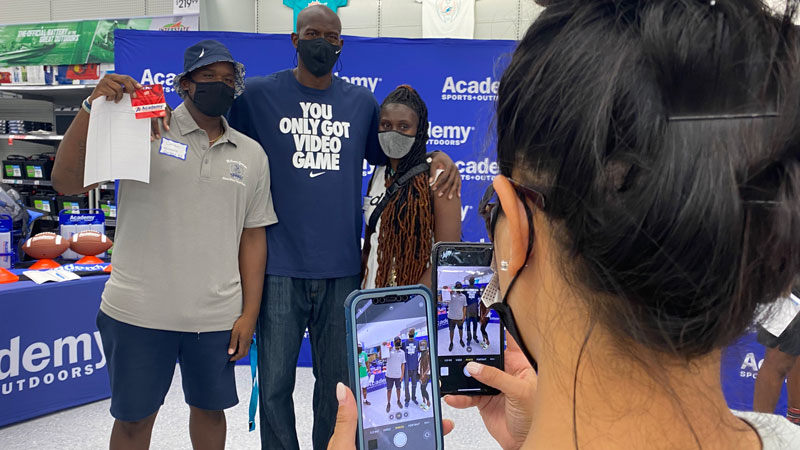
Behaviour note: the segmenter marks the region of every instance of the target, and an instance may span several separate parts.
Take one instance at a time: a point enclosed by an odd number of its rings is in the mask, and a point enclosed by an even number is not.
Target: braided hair
[[[425,171],[415,177],[399,190],[387,204],[381,216],[381,230],[378,238],[376,287],[411,285],[418,283],[427,267],[432,247],[434,220],[432,195]],[[408,85],[401,85],[387,96],[381,106],[383,108],[390,104],[399,104],[407,106],[415,112],[419,120],[414,144],[409,153],[400,160],[394,179],[398,178],[419,164],[425,163],[427,150],[426,145],[428,138],[428,112],[425,103],[416,91]],[[391,185],[393,179],[386,179],[387,186]]]

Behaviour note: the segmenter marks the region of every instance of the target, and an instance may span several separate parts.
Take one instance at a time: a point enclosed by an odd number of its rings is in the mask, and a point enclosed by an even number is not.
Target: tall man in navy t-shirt
[[[379,106],[371,92],[332,76],[332,69],[342,49],[341,21],[328,7],[317,5],[304,10],[298,15],[297,33],[291,36],[299,56],[297,67],[267,76],[247,79],[245,94],[237,99],[228,115],[231,126],[260,142],[269,156],[274,204],[282,219],[267,235],[270,257],[267,263],[264,293],[257,331],[260,392],[260,425],[262,448],[298,449],[292,396],[295,382],[296,364],[305,328],[309,328],[315,377],[313,442],[315,450],[325,448],[333,431],[338,406],[335,394],[336,383],[347,379],[344,317],[341,310],[345,297],[360,286],[361,202],[363,159],[374,165],[385,164],[385,158],[378,142]],[[438,154],[430,170],[447,169],[439,182],[438,194],[457,192],[461,184],[457,169],[445,154]]]

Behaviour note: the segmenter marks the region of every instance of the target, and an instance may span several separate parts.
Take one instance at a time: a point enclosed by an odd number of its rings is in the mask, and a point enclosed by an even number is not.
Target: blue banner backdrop
[[[499,78],[515,45],[512,41],[417,40],[401,39],[345,37],[343,52],[334,72],[347,81],[369,88],[380,101],[400,84],[411,84],[427,103],[431,125],[429,150],[441,150],[449,154],[459,167],[463,179],[462,198],[463,237],[465,241],[479,241],[486,238],[485,227],[475,211],[483,191],[498,172],[492,151],[490,130]],[[117,30],[115,36],[115,56],[116,72],[129,75],[144,84],[158,83],[164,85],[168,102],[173,108],[182,101],[173,89],[173,78],[182,71],[184,49],[203,39],[216,39],[227,45],[233,56],[245,65],[247,76],[261,76],[295,66],[296,54],[288,35],[271,35],[221,32],[158,32],[127,30]],[[374,169],[365,163],[363,174],[365,186]]]
[[[494,158],[491,127],[499,78],[516,44],[510,41],[448,40],[426,40],[346,37],[340,62],[334,71],[346,81],[369,88],[380,101],[399,84],[411,84],[427,103],[431,125],[429,149],[446,151],[458,165],[463,180],[462,197],[463,241],[482,241],[486,239],[485,229],[477,213],[477,206],[484,189],[498,172]],[[289,36],[217,32],[165,32],[116,30],[116,72],[130,75],[144,84],[157,83],[164,84],[168,102],[175,108],[181,101],[173,89],[173,79],[183,68],[183,53],[186,48],[203,39],[217,39],[229,47],[233,56],[246,66],[248,76],[262,76],[296,65],[296,55]],[[764,351],[749,334],[725,352],[721,376],[725,393],[731,407],[744,410],[751,409],[754,383]],[[364,184],[368,181],[374,169],[364,163]],[[777,411],[785,413],[786,401],[784,389]]]

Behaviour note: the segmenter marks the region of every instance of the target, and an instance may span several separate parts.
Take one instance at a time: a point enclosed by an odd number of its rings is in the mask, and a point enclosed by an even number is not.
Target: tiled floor
[[[112,421],[108,411],[109,401],[105,400],[32,420],[0,429],[0,450],[98,450],[107,448]],[[183,400],[180,381],[180,371],[176,370],[172,388],[156,422],[151,446],[152,450],[191,450],[188,433],[188,409]],[[456,421],[456,430],[444,440],[447,450],[487,450],[500,448],[486,431],[476,410],[460,411],[450,408],[443,403],[443,415]],[[247,432],[250,379],[249,367],[240,366],[236,368],[240,404],[227,412],[228,425],[227,448],[235,450],[259,449],[258,431]],[[311,402],[313,389],[313,376],[310,368],[297,368],[297,388],[294,394],[296,409],[298,436],[301,449],[311,449],[311,431],[312,425]]]

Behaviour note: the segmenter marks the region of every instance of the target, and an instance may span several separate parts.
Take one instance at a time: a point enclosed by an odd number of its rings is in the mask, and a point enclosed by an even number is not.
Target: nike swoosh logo
[[[201,51],[201,55],[200,53],[199,58],[202,58],[203,57],[205,52],[204,47]]]
[[[312,172],[310,173],[309,174],[310,178],[315,178],[322,175],[326,173],[327,172],[322,172],[316,173]]]

